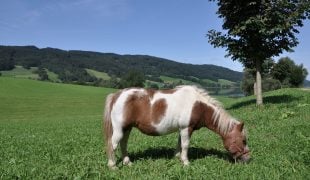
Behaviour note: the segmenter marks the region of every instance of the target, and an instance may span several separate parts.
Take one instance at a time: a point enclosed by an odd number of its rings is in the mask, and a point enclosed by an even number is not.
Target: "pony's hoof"
[[[187,160],[183,161],[183,163],[184,166],[189,166],[190,164],[191,163]]]
[[[124,158],[123,161],[123,165],[126,165],[131,166],[132,164],[132,163],[129,158],[128,156]]]
[[[132,166],[133,163],[130,161],[126,162],[123,162],[123,165],[128,166]]]
[[[132,165],[132,162],[130,161],[123,161],[123,165],[130,166]]]
[[[117,168],[116,163],[114,161],[110,160],[108,162],[108,167],[112,170],[116,170]]]

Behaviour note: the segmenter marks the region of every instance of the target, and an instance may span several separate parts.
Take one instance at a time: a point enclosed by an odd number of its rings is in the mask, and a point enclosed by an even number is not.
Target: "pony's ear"
[[[237,125],[237,129],[241,132],[242,131],[244,126],[244,122],[241,122],[241,123]]]

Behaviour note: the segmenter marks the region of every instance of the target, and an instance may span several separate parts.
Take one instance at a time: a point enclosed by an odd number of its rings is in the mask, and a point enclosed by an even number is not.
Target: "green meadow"
[[[45,82],[7,77],[0,77],[0,179],[309,179],[310,175],[310,91],[299,89],[282,89],[264,94],[264,107],[258,108],[255,104],[254,96],[235,99],[226,97],[218,97],[228,111],[235,117],[244,121],[248,132],[248,141],[253,161],[247,164],[232,162],[224,149],[220,137],[205,128],[193,133],[189,152],[190,166],[184,168],[180,160],[174,157],[174,152],[177,141],[177,134],[158,137],[146,136],[135,130],[131,133],[128,146],[129,154],[133,162],[132,167],[124,166],[118,161],[118,170],[113,171],[109,170],[105,153],[102,132],[102,117],[104,101],[107,94],[116,91],[113,89]],[[120,155],[119,150],[117,154],[119,160]]]
[[[90,74],[90,75],[95,77],[99,79],[108,80],[112,78],[107,74],[108,73],[101,72],[94,70],[90,69],[86,69],[87,73]]]
[[[25,69],[24,67],[20,66],[15,66],[15,68],[9,71],[1,71],[2,76],[7,77],[25,78],[32,79],[37,79],[39,78],[38,74],[35,73],[36,69],[37,70],[39,69],[36,67],[32,67],[29,69]]]

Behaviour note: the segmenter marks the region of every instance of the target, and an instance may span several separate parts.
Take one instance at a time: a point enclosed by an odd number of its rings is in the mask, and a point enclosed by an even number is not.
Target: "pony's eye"
[[[247,142],[245,138],[243,141],[243,144],[246,144]]]

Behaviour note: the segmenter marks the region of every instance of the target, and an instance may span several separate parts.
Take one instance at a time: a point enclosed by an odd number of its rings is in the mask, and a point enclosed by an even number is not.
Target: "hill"
[[[116,171],[110,171],[106,165],[107,158],[104,152],[102,133],[102,123],[103,101],[107,94],[116,90],[103,88],[36,81],[25,79],[10,78],[0,77],[0,150],[0,169],[1,179],[153,179],[201,179],[261,179],[306,179],[310,176],[309,169],[310,158],[309,154],[310,104],[310,92],[297,89],[282,89],[264,94],[265,107],[257,109],[254,96],[236,99],[220,97],[219,99],[233,116],[244,121],[249,135],[248,141],[252,157],[252,161],[248,164],[234,163],[230,161],[219,137],[209,130],[205,128],[195,132],[191,139],[191,145],[189,150],[190,166],[185,168],[174,155],[178,134],[156,137],[143,135],[135,129],[130,136],[128,146],[129,154],[134,164],[130,167],[119,165],[120,169]]]
[[[310,87],[310,81],[308,80],[304,80],[304,87]]]
[[[147,79],[154,81],[160,81],[159,76],[167,76],[175,78],[180,78],[184,80],[203,79],[211,80],[217,82],[220,78],[234,82],[240,82],[242,79],[242,73],[230,70],[231,69],[213,65],[203,65],[185,64],[162,58],[145,55],[122,55],[110,53],[104,53],[72,50],[68,51],[52,48],[44,48],[40,49],[34,46],[0,46],[0,69],[11,68],[17,65],[25,67],[25,68],[38,67],[44,68],[58,75],[59,79],[63,82],[92,82],[97,80],[94,74],[98,74],[98,72],[107,73],[102,76],[111,76],[120,77],[130,70],[137,70],[146,75]]]

